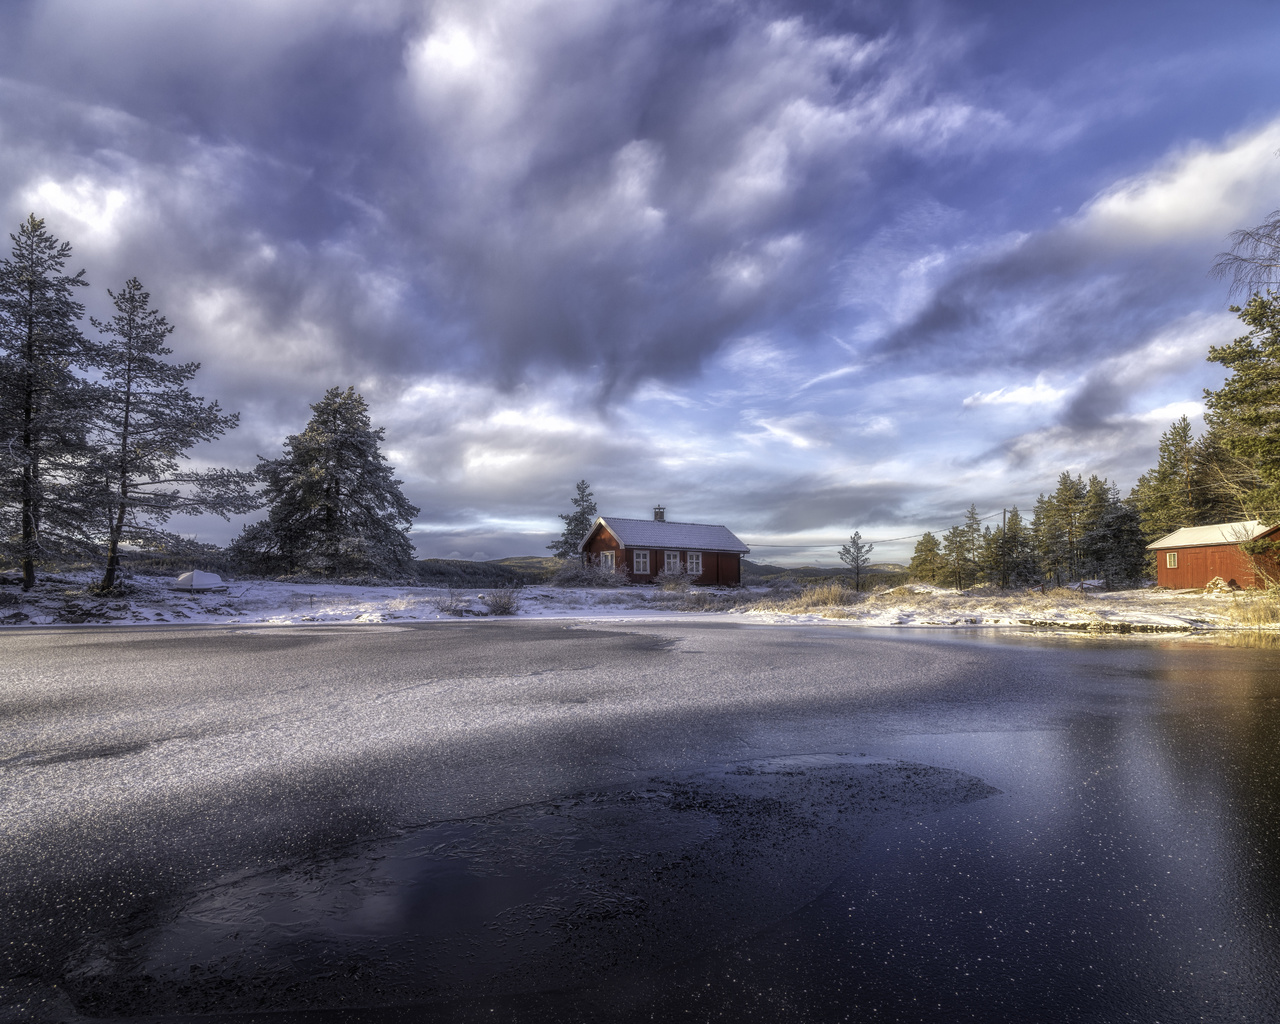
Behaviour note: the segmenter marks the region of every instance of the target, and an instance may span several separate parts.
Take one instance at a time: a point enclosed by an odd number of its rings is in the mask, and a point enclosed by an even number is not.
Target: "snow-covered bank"
[[[199,623],[236,624],[285,624],[445,620],[501,614],[513,603],[516,616],[609,618],[701,613],[735,614],[756,623],[785,624],[826,622],[835,625],[886,627],[1046,627],[1098,632],[1163,632],[1267,627],[1280,622],[1280,602],[1261,592],[1215,594],[1196,591],[1152,591],[955,592],[918,584],[872,595],[857,595],[832,587],[788,592],[742,589],[734,591],[696,590],[681,595],[650,588],[584,589],[531,586],[518,591],[366,586],[250,580],[228,583],[224,592],[203,593],[175,590],[171,579],[135,576],[122,596],[99,597],[90,590],[95,574],[70,572],[46,576],[26,595],[15,586],[0,587],[0,622],[7,625]]]
[[[25,594],[16,586],[0,586],[0,625],[202,623],[233,624],[281,624],[446,620],[503,614],[512,606],[517,617],[563,617],[662,614],[690,610],[707,610],[707,595],[670,594],[651,588],[581,589],[534,586],[514,591],[484,588],[462,589],[404,586],[359,586],[255,580],[230,581],[217,591],[204,593],[176,589],[173,579],[137,575],[128,581],[121,596],[101,597],[91,591],[98,574],[64,572],[41,576],[35,588]]]

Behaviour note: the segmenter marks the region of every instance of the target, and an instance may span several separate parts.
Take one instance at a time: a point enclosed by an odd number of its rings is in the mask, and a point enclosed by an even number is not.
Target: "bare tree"
[[[1252,294],[1280,282],[1280,209],[1270,213],[1263,222],[1253,227],[1235,231],[1229,237],[1232,244],[1230,249],[1217,255],[1211,271],[1214,276],[1228,278],[1231,283],[1231,294]]]

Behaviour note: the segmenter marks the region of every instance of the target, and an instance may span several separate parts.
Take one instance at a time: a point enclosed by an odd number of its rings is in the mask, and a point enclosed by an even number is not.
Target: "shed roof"
[[[1273,526],[1265,526],[1255,519],[1236,522],[1197,527],[1184,527],[1148,545],[1148,550],[1224,545],[1234,545],[1253,540],[1277,528]]]
[[[598,526],[603,524],[624,548],[646,548],[728,552],[746,554],[751,550],[725,526],[657,520],[598,516],[578,547],[581,551]]]

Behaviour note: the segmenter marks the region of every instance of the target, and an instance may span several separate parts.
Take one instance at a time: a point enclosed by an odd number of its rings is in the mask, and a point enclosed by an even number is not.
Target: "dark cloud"
[[[145,178],[114,261],[161,264],[169,276],[236,288],[264,330],[299,321],[323,323],[350,365],[391,373],[454,367],[510,385],[531,368],[567,368],[624,393],[645,377],[679,380],[735,335],[785,324],[790,332],[831,322],[833,269],[854,235],[877,216],[871,197],[877,162],[957,137],[972,112],[962,101],[930,92],[938,61],[921,53],[910,23],[886,17],[883,5],[728,4],[608,3],[546,6],[504,3],[227,5],[136,3],[118,6],[53,1],[12,6],[5,22],[10,75],[27,83],[26,97],[5,112],[7,135],[36,154],[49,174]],[[33,172],[26,163],[8,170],[11,191]],[[389,286],[370,300],[367,269]]]

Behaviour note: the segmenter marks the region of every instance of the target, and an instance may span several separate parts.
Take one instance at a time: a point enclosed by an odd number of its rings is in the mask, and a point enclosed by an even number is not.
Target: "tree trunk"
[[[32,377],[32,367],[34,363],[34,324],[28,316],[25,345],[26,369],[23,402],[23,453],[24,457],[22,491],[22,552],[23,592],[28,591],[35,585],[34,554],[38,534],[36,512],[38,481],[32,424],[35,410],[35,383]]]

